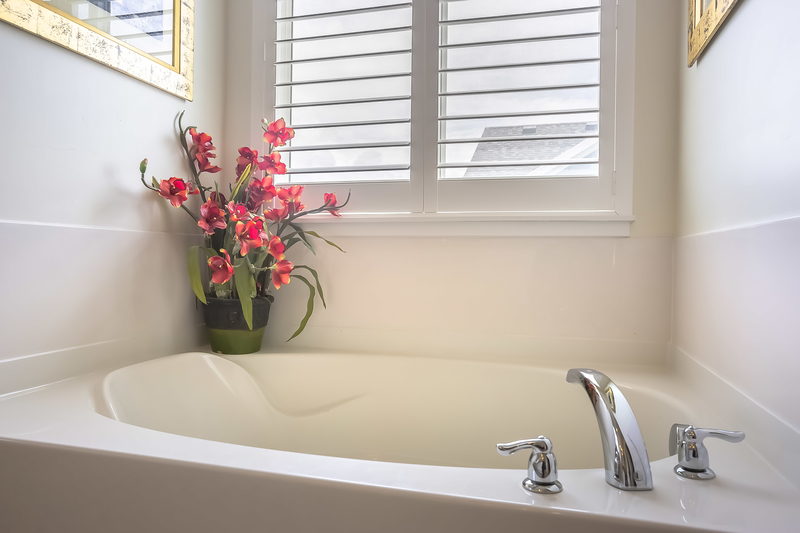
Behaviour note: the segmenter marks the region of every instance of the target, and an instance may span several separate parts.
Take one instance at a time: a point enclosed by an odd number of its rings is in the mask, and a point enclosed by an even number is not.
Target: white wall
[[[296,346],[448,356],[534,358],[584,364],[604,362],[663,363],[671,335],[671,275],[677,124],[680,1],[642,0],[637,1],[634,184],[634,221],[631,238],[403,238],[354,237],[333,239],[349,252],[344,255],[323,245],[316,258],[302,252],[298,261],[318,266],[329,303],[328,310],[318,309],[305,332],[290,344]],[[305,287],[297,280],[281,290],[268,327],[267,344],[282,347],[305,311]],[[312,206],[322,198],[308,198],[306,203]]]
[[[14,386],[50,379],[124,357],[148,357],[193,349],[202,342],[201,323],[185,274],[185,247],[197,237],[197,229],[186,214],[171,207],[139,183],[138,164],[144,156],[150,159],[148,174],[162,178],[187,175],[188,169],[181,155],[173,122],[178,113],[185,108],[188,121],[213,134],[219,146],[223,137],[224,61],[224,2],[196,2],[194,102],[187,102],[5,23],[0,23],[0,142],[2,189],[6,201],[0,217],[0,247],[3,251],[3,304],[0,308],[0,392],[10,379],[18,379]],[[39,376],[15,376],[14,367],[21,358],[38,361],[29,371]]]
[[[792,0],[742,0],[694,68],[681,68],[681,156],[679,190],[679,237],[676,241],[675,357],[691,360],[710,371],[795,428],[800,429],[799,393],[789,380],[800,371],[800,329],[796,326],[800,311],[800,193],[800,70],[800,45],[795,36],[800,4]],[[685,39],[682,61],[686,58]]]

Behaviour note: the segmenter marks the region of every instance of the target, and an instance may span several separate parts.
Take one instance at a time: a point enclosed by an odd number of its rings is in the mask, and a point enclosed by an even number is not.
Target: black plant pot
[[[253,330],[249,329],[243,314],[240,299],[221,299],[207,297],[207,304],[203,306],[204,310],[204,316],[211,347],[214,352],[224,354],[246,354],[258,352],[261,348],[265,326],[267,325],[270,308],[270,301],[265,298],[256,298],[252,299],[253,309]]]

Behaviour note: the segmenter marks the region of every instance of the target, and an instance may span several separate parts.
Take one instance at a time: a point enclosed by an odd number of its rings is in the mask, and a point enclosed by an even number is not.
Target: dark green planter
[[[260,351],[265,327],[268,321],[270,302],[265,298],[256,298],[252,300],[253,306],[253,330],[249,329],[243,315],[240,301],[236,299],[220,299],[207,297],[207,304],[203,306],[206,326],[212,351],[223,354],[233,355],[254,353]]]

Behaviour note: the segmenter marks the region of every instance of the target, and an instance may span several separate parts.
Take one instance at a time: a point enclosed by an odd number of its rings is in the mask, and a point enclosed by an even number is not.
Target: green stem
[[[193,213],[184,205],[179,206],[190,215],[195,222],[199,222],[199,218]]]
[[[195,161],[190,152],[186,138],[186,134],[191,127],[183,128],[182,123],[182,119],[185,112],[184,110],[179,116],[180,141],[186,155],[189,166],[193,176],[193,181],[200,192],[203,203],[207,201],[205,190],[200,181],[198,172],[195,165]]]

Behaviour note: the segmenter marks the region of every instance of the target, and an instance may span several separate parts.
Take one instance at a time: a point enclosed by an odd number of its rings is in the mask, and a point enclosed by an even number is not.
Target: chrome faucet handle
[[[717,438],[734,443],[741,442],[745,437],[745,433],[738,431],[730,431],[714,429],[698,428],[692,425],[678,424],[673,424],[670,430],[669,439],[669,449],[670,455],[678,454],[678,463],[674,468],[674,472],[681,477],[698,480],[709,480],[716,477],[715,473],[709,468],[709,456],[708,451],[703,442],[707,437]]]
[[[528,463],[528,477],[523,480],[522,485],[527,491],[538,494],[553,494],[561,492],[564,488],[558,480],[556,458],[552,451],[552,442],[544,436],[539,436],[538,439],[521,440],[503,444],[497,444],[497,450],[500,455],[508,456],[520,450],[528,449],[532,450]]]

